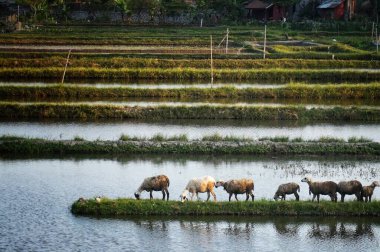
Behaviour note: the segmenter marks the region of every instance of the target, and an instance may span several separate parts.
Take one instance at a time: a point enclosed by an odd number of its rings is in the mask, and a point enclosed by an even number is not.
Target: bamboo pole
[[[67,57],[65,66],[61,82],[62,85],[64,82],[65,75],[67,67],[69,60],[69,59],[71,52],[71,48],[68,53],[68,56]]]
[[[263,55],[263,59],[265,59],[266,55],[265,56],[266,52],[266,37],[267,27],[265,24],[264,38],[264,44]]]
[[[228,54],[228,50],[229,36],[229,28],[227,28],[226,43],[226,54]]]
[[[211,84],[213,84],[213,55],[212,40],[212,35],[210,35],[210,52],[211,66],[210,64],[211,70]]]

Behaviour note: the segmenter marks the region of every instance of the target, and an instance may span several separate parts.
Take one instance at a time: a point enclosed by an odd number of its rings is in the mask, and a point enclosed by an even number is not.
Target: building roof
[[[254,0],[252,1],[245,6],[246,9],[266,9],[272,6],[274,4],[271,2],[267,2],[259,0]]]
[[[331,9],[335,8],[341,4],[342,2],[342,0],[328,0],[323,2],[321,2],[323,3],[316,7],[319,9]]]

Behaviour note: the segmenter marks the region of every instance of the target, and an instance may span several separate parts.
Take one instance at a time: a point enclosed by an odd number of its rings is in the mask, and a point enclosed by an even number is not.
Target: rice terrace
[[[230,1],[164,0],[58,1],[0,0],[0,187],[2,202],[0,206],[0,251],[232,251],[378,251],[380,247],[380,165],[380,36],[378,23],[379,1],[340,0],[274,0]]]

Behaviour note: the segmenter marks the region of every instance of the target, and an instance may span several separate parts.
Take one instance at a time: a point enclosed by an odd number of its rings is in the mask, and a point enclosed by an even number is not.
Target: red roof
[[[253,1],[246,5],[245,8],[248,9],[266,9],[272,6],[274,4],[270,2],[266,2],[258,0],[253,0]]]

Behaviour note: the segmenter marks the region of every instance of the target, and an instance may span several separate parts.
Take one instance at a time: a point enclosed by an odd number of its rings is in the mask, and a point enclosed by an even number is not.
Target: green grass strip
[[[375,69],[380,68],[380,61],[338,60],[318,60],[296,59],[269,59],[265,60],[231,59],[216,59],[212,62],[215,69],[224,68],[235,68],[246,69],[257,68],[261,69],[270,68],[310,68],[319,69],[352,68]],[[70,59],[70,68],[81,67],[116,68],[197,68],[207,68],[211,65],[209,59],[200,60],[202,59],[162,59],[152,58],[148,59],[144,58],[128,58],[122,57],[108,58],[94,58]],[[0,59],[0,67],[4,68],[19,67],[25,67],[36,68],[56,66],[64,67],[66,60],[64,57],[50,57],[52,58],[40,59]]]
[[[280,156],[287,155],[346,155],[369,156],[380,156],[380,143],[374,142],[344,142],[338,141],[332,142],[322,141],[295,142],[261,141],[237,141],[233,139],[230,141],[222,140],[218,141],[212,140],[196,140],[190,141],[182,139],[176,140],[167,140],[157,141],[156,139],[148,140],[107,141],[88,141],[84,140],[79,137],[73,140],[50,140],[9,137],[0,137],[0,153],[7,154],[39,155],[54,154],[144,154],[150,153],[155,154],[246,154],[269,155],[276,155]]]
[[[45,86],[0,86],[0,98],[32,98],[36,99],[51,98],[99,98],[144,97],[152,97],[163,98],[167,97],[174,98],[206,98],[210,99],[214,98],[251,99],[263,99],[267,98],[274,99],[280,98],[299,99],[297,98],[321,100],[322,99],[337,99],[341,100],[348,99],[361,99],[374,100],[380,98],[380,83],[372,83],[370,84],[350,84],[326,85],[294,84],[278,88],[236,88],[232,86],[228,87],[212,88],[190,88],[142,89],[118,87],[102,88],[78,86],[67,86],[63,85]]]
[[[259,70],[235,69],[218,69],[214,71],[214,80],[229,80],[233,81],[246,80],[289,81],[310,81],[323,80],[331,82],[334,81],[357,81],[361,82],[372,81],[380,81],[380,71],[339,70],[335,69],[263,69]],[[101,79],[115,80],[119,79],[128,80],[137,80],[141,79],[150,80],[210,80],[210,69],[182,68],[165,69],[157,68],[128,68],[110,69],[89,67],[91,68],[78,68],[68,68],[66,74],[66,80],[85,79]],[[0,69],[0,79],[26,79],[30,80],[37,79],[61,79],[63,72],[63,68],[53,68],[4,68]]]
[[[293,201],[277,202],[265,200],[261,200],[253,202],[188,202],[153,200],[113,199],[102,198],[99,203],[93,199],[74,202],[71,207],[71,212],[76,215],[92,216],[97,217],[115,217],[142,216],[149,216],[153,215],[162,216],[182,216],[189,215],[194,216],[217,215],[250,216],[372,216],[376,217],[380,216],[380,202],[376,201],[371,203],[355,202],[336,203],[324,201],[319,202]]]
[[[0,103],[0,118],[15,119],[34,119],[32,118],[45,119],[51,118],[60,119],[86,120],[109,119],[148,119],[152,120],[165,119],[223,119],[246,120],[299,120],[304,122],[313,121],[363,121],[373,122],[380,121],[380,108],[352,107],[314,108],[308,109],[302,106],[283,106],[279,107],[263,106],[209,106],[205,105],[199,106],[153,106],[149,107],[127,106],[101,105],[46,103],[25,104],[11,103]]]

